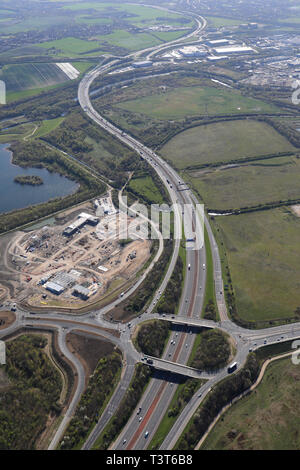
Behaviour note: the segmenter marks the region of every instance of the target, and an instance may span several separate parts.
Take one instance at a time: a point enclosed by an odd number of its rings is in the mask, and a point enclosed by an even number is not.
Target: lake
[[[8,149],[9,144],[0,144],[0,213],[23,208],[32,205],[45,202],[53,198],[66,196],[76,191],[79,186],[76,182],[70,180],[56,173],[50,173],[47,169],[27,168],[22,168],[11,163],[12,154]],[[14,182],[14,178],[18,175],[35,175],[41,177],[45,181],[43,185],[37,186],[21,185]]]

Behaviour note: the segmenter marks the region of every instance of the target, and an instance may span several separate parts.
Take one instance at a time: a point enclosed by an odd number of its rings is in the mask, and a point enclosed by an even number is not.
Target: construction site
[[[78,210],[69,211],[66,216],[61,216],[51,225],[45,225],[35,230],[27,232],[18,232],[11,242],[7,252],[7,258],[11,269],[18,274],[15,278],[13,293],[14,301],[23,302],[32,307],[58,307],[75,309],[91,303],[95,303],[108,295],[119,294],[119,289],[126,290],[134,276],[143,266],[150,256],[151,241],[144,238],[139,230],[140,221],[125,213],[116,210],[109,195],[101,199],[86,203]],[[137,229],[136,236],[128,237],[127,226],[131,226],[130,235]]]

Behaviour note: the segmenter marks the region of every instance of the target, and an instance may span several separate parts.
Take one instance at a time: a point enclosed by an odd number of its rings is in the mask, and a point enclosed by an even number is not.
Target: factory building
[[[153,65],[152,61],[138,61],[140,62],[136,62],[132,63],[132,65],[134,68],[138,68],[149,67]]]
[[[64,287],[54,282],[53,282],[50,281],[45,284],[45,288],[52,293],[56,295],[60,295],[65,289]]]
[[[208,60],[213,62],[214,61],[218,61],[228,59],[228,56],[208,56],[207,58]]]
[[[231,42],[227,39],[219,39],[215,40],[212,40],[207,43],[211,46],[218,47],[223,45],[224,46],[228,45]]]
[[[185,57],[205,57],[207,54],[207,52],[195,46],[186,46],[180,49],[179,50],[180,54],[184,56]]]
[[[213,49],[216,54],[235,54],[244,53],[255,52],[254,49],[248,46],[240,46],[236,45],[236,46],[217,47]]]

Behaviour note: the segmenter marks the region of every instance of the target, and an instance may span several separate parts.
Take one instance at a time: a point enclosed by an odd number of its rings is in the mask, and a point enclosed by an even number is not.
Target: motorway
[[[78,384],[70,406],[52,440],[49,449],[54,449],[63,435],[66,427],[75,409],[84,388],[85,378],[83,367],[76,357],[67,349],[65,338],[68,332],[78,330],[108,339],[121,349],[125,363],[120,381],[98,423],[84,444],[83,449],[91,448],[118,407],[133,377],[134,367],[137,362],[145,362],[144,356],[136,351],[131,340],[131,333],[137,325],[146,320],[158,318],[172,322],[172,331],[162,359],[152,358],[154,367],[163,372],[153,378],[127,424],[111,447],[113,449],[146,449],[169,406],[177,386],[176,374],[183,374],[189,377],[205,378],[207,381],[185,407],[162,444],[161,449],[172,449],[190,419],[203,399],[210,391],[212,386],[227,376],[227,370],[223,369],[213,374],[206,374],[186,366],[195,339],[194,328],[201,327],[211,328],[215,327],[225,331],[233,338],[237,351],[235,359],[238,363],[238,370],[242,367],[250,350],[254,350],[265,345],[300,337],[300,328],[297,324],[261,330],[247,330],[236,325],[229,319],[224,294],[220,257],[218,247],[206,216],[201,221],[201,215],[196,209],[197,199],[190,190],[180,191],[179,184],[183,182],[181,177],[158,155],[140,142],[111,123],[97,113],[90,100],[89,90],[94,80],[119,64],[117,58],[107,64],[97,67],[84,76],[78,88],[78,100],[84,112],[98,125],[135,151],[153,167],[165,185],[174,206],[174,217],[175,237],[173,254],[166,275],[155,293],[152,301],[145,313],[131,321],[131,325],[110,323],[104,319],[104,315],[118,303],[120,299],[100,310],[90,312],[80,316],[52,312],[41,315],[32,315],[23,310],[17,309],[16,322],[7,329],[0,332],[0,339],[23,327],[37,329],[49,328],[58,330],[59,345],[62,352],[74,364],[78,378]],[[213,259],[215,292],[220,319],[218,323],[204,321],[200,316],[203,305],[206,283],[206,248],[200,243],[197,249],[186,250],[186,265],[190,264],[190,269],[186,269],[184,286],[178,313],[175,317],[155,314],[155,307],[167,284],[175,267],[180,245],[180,234],[182,226],[182,209],[187,207],[193,208],[185,215],[187,225],[195,235],[197,241],[203,240],[202,221],[206,226]],[[145,54],[150,57],[175,43],[179,45],[181,41],[177,40],[162,46],[146,49],[130,55],[134,59]],[[206,20],[193,14],[197,21],[197,26],[190,36],[199,35],[206,25]],[[100,328],[116,329],[121,334],[119,338]],[[129,295],[138,287],[146,274],[125,294]],[[123,198],[120,192],[120,203]]]

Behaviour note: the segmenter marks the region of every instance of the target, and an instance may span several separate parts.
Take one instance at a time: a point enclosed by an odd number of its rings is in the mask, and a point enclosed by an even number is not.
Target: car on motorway
[[[140,415],[139,420],[140,423],[142,421],[142,417]]]
[[[127,441],[125,438],[123,441],[123,445],[125,445]]]
[[[149,434],[149,431],[146,431],[144,437],[147,438]]]

